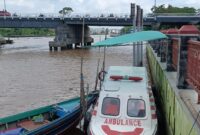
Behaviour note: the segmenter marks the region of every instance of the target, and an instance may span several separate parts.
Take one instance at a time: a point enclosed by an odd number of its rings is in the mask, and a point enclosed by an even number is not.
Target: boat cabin
[[[154,135],[157,130],[157,124],[156,111],[153,95],[151,90],[148,84],[148,80],[146,71],[145,67],[139,67],[117,66],[111,66],[108,71],[103,82],[98,101],[97,102],[92,113],[92,116],[88,130],[90,135],[150,135]]]

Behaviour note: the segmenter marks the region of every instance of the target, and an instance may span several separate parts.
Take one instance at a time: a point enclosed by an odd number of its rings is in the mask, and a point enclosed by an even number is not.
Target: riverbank
[[[55,31],[54,29],[42,28],[0,28],[0,35],[2,35],[4,37],[38,37],[49,36],[53,36],[55,35]]]

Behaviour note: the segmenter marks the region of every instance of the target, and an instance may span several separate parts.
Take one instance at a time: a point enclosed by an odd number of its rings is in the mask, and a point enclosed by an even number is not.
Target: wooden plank
[[[29,131],[36,129],[40,127],[49,123],[49,122],[50,121],[46,120],[43,122],[37,122],[37,123],[31,120],[25,120],[27,121],[23,121],[18,124],[18,126],[19,126]]]

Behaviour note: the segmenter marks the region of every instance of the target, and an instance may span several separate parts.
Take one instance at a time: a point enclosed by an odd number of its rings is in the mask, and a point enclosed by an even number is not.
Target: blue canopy
[[[130,43],[144,41],[148,41],[152,40],[161,39],[167,38],[168,37],[164,34],[158,31],[140,31],[142,32],[137,32],[123,35],[116,37],[112,38],[102,41],[98,42],[91,46],[93,46],[93,47],[114,46],[122,45],[126,43]]]

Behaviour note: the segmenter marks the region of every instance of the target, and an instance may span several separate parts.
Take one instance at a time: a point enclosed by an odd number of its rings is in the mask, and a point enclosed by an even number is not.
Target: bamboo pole
[[[85,109],[86,105],[85,107],[86,103],[85,98],[84,83],[83,68],[83,58],[81,58],[81,65],[80,80],[80,104],[81,112],[81,116],[85,117],[86,107]],[[81,124],[80,127],[81,128],[82,128]]]
[[[96,76],[95,85],[95,90],[97,90],[98,80],[99,68],[100,59],[98,59],[97,68]]]

